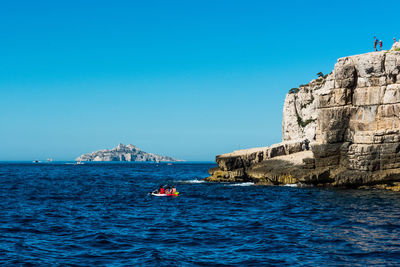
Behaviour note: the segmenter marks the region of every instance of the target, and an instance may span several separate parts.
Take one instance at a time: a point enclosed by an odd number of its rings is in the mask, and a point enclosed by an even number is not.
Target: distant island
[[[184,161],[167,156],[163,156],[151,153],[148,153],[143,151],[131,144],[125,145],[120,143],[118,146],[110,150],[106,149],[104,150],[100,150],[92,152],[93,153],[84,154],[75,159],[78,161],[111,161],[134,162],[173,162]]]

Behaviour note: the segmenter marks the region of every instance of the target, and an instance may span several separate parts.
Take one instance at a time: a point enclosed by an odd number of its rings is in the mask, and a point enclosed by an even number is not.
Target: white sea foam
[[[255,184],[252,182],[245,182],[243,183],[229,184],[226,186],[251,186]]]
[[[282,186],[291,187],[298,187],[298,185],[296,184],[286,184]]]
[[[194,184],[205,183],[205,182],[204,180],[200,180],[195,179],[191,180],[184,180],[178,181],[176,182],[181,183]]]

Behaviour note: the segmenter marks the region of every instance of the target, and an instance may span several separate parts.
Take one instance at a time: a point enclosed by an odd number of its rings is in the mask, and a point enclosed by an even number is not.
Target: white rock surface
[[[323,91],[326,86],[333,86],[333,81],[330,75],[326,78],[320,78],[313,80],[308,85],[303,85],[298,88],[298,92],[294,93],[288,93],[285,100],[283,109],[282,132],[283,132],[282,139],[284,141],[298,140],[307,139],[311,141],[315,139],[317,123],[316,125],[317,114],[316,110],[318,103],[318,95]]]

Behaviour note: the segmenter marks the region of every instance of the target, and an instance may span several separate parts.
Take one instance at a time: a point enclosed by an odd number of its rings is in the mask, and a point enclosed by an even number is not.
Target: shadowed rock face
[[[162,156],[142,151],[138,148],[133,145],[129,144],[130,145],[119,144],[118,146],[110,150],[101,150],[86,154],[82,155],[75,160],[80,161],[126,161],[149,162],[155,162],[168,161],[172,162],[177,161],[182,161],[172,158],[173,157]]]
[[[303,159],[302,163],[293,164],[283,156],[280,160],[288,163],[284,167],[271,159],[274,157],[258,156],[253,153],[240,155],[228,154],[217,156],[220,178],[223,174],[231,180],[240,179],[251,180],[265,184],[284,182],[283,177],[290,177],[290,182],[320,184],[334,186],[348,186],[355,187],[363,185],[386,184],[395,183],[400,180],[400,51],[396,51],[400,46],[397,42],[390,51],[376,52],[340,58],[337,62],[331,74],[319,78],[288,93],[285,100],[283,112],[283,141],[279,147],[284,147],[286,143],[299,143],[309,140],[312,152],[311,156]],[[278,153],[278,156],[290,155],[299,151],[288,152],[284,150]]]

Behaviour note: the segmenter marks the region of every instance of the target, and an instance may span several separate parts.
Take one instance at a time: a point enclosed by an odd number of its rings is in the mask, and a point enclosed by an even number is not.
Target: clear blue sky
[[[30,160],[51,157],[57,160],[71,160],[83,153],[115,146],[119,143],[132,143],[145,151],[168,155],[188,160],[213,160],[216,154],[229,152],[235,149],[269,145],[281,141],[281,125],[283,101],[288,90],[316,77],[317,72],[330,72],[339,57],[371,51],[374,34],[384,41],[384,48],[390,48],[394,36],[400,38],[399,1],[253,1],[215,0],[187,1],[17,1],[2,1],[0,11],[0,160]]]

